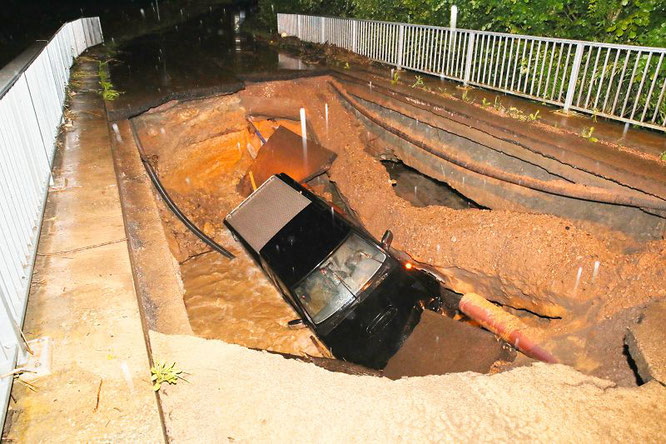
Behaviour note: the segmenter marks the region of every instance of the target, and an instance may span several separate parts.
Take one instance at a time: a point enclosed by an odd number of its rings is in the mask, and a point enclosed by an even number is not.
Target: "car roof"
[[[272,176],[267,180],[237,207],[229,213],[225,219],[230,226],[234,229],[257,254],[276,234],[307,206],[313,201],[286,183],[277,176]]]
[[[350,225],[341,217],[337,213],[333,212],[321,201],[314,201],[293,218],[290,222],[271,239],[261,251],[260,255],[271,269],[288,287],[292,287],[328,257],[348,235],[351,229]]]

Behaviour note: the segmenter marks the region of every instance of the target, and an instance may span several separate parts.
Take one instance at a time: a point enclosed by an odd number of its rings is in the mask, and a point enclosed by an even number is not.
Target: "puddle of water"
[[[124,93],[112,104],[114,109],[142,109],[159,104],[172,93],[196,95],[196,91],[206,91],[211,95],[216,89],[238,82],[238,74],[276,72],[280,70],[301,70],[310,68],[298,59],[277,51],[274,47],[259,43],[250,35],[241,32],[236,25],[238,11],[231,8],[215,9],[211,13],[196,17],[165,30],[141,36],[126,43],[114,57],[118,62],[111,65],[111,74],[115,87]]]

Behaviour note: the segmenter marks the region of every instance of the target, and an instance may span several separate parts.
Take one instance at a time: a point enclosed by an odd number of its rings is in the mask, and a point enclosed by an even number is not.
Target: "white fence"
[[[642,47],[469,30],[432,26],[292,14],[278,14],[278,32],[297,37],[308,42],[333,44],[380,62],[469,84],[529,98],[563,107],[663,131],[666,131],[666,48]]]
[[[25,347],[20,333],[23,322],[44,207],[50,181],[57,134],[62,118],[70,68],[74,59],[88,47],[104,42],[99,18],[82,18],[63,25],[37,54],[23,63],[18,59],[0,71],[0,246],[0,369],[0,430],[2,426],[11,387],[12,377],[6,376],[25,355]]]

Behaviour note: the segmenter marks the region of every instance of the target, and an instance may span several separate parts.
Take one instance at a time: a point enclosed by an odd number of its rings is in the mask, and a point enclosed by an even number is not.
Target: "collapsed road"
[[[267,140],[279,125],[300,133],[299,108],[304,108],[307,115],[307,132],[338,155],[327,175],[334,188],[315,180],[310,183],[316,193],[339,206],[347,205],[376,239],[387,229],[394,231],[396,248],[409,252],[416,262],[433,266],[444,278],[446,286],[459,294],[478,293],[520,319],[515,330],[541,344],[559,360],[587,372],[630,385],[635,383],[635,377],[623,349],[624,332],[644,304],[663,297],[663,245],[659,242],[641,242],[587,221],[511,211],[474,209],[454,210],[438,206],[415,207],[396,194],[382,159],[400,159],[400,147],[377,136],[358,118],[325,77],[250,84],[236,94],[199,100],[167,103],[133,119],[145,150],[174,200],[203,231],[241,255],[220,221],[244,199],[237,187],[254,161],[251,152],[260,152],[261,141],[247,122],[248,115],[257,117],[254,123]],[[243,272],[250,263],[246,257],[240,269],[214,257],[167,212],[160,208],[169,246],[182,274],[188,318],[195,333],[249,346],[294,354],[323,355],[306,330],[289,330],[286,323],[296,317],[281,300],[274,288],[254,271]],[[152,322],[162,323],[157,311]]]

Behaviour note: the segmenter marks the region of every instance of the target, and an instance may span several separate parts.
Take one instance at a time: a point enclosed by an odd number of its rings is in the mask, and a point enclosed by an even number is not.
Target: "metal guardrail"
[[[560,106],[566,110],[575,110],[666,132],[666,48],[644,47],[490,32],[422,25],[279,13],[278,18],[278,31],[314,43],[329,43],[375,60],[402,68],[434,75],[472,85],[487,88]]]
[[[43,48],[25,60],[25,54],[0,71],[0,246],[0,359],[0,424],[1,430],[11,388],[12,376],[7,376],[25,356],[26,351],[21,332],[46,199],[51,177],[51,170],[59,126],[62,119],[70,68],[74,59],[88,47],[104,42],[99,17],[80,19],[64,24]]]

